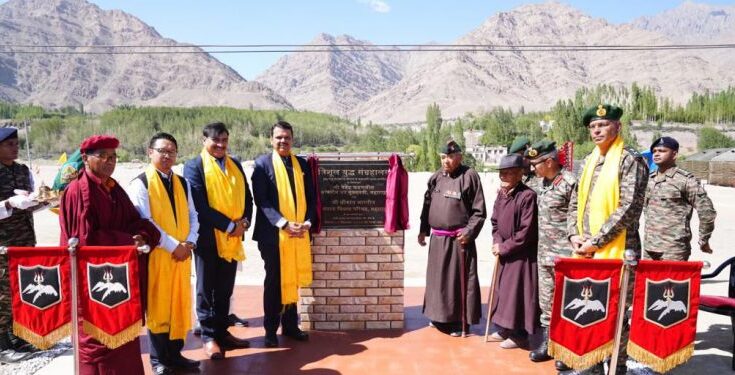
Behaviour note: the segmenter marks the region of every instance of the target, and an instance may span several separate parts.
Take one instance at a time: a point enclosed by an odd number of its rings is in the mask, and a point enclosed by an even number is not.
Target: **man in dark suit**
[[[242,244],[243,235],[250,225],[252,215],[253,201],[242,166],[238,161],[227,155],[229,133],[224,124],[218,122],[206,125],[203,129],[203,141],[204,149],[200,155],[185,164],[184,175],[190,185],[192,196],[200,221],[199,234],[194,254],[197,279],[196,292],[196,313],[202,329],[201,336],[206,355],[212,359],[224,358],[223,350],[249,347],[249,341],[236,338],[227,331],[229,324],[228,317],[237,267],[237,262],[244,259]],[[233,211],[232,206],[238,207]]]
[[[293,140],[293,127],[285,121],[279,121],[271,127],[271,142],[274,152],[256,158],[252,179],[253,189],[257,210],[253,239],[258,242],[258,247],[265,264],[266,275],[264,283],[264,327],[266,332],[265,341],[266,347],[277,347],[279,343],[276,334],[278,327],[282,325],[282,335],[301,341],[308,341],[308,334],[299,329],[297,311],[295,301],[282,298],[281,274],[282,270],[281,249],[291,239],[303,239],[295,251],[301,254],[308,254],[308,270],[297,267],[286,268],[299,275],[289,275],[290,279],[297,279],[298,285],[303,286],[305,271],[308,275],[308,284],[311,280],[309,240],[309,230],[315,217],[316,209],[315,205],[316,199],[309,166],[303,158],[292,156],[291,151]],[[283,165],[288,176],[288,184],[285,189],[291,192],[291,197],[281,195],[279,200],[279,187],[277,175],[282,171]],[[292,211],[301,211],[302,215],[289,221],[285,216],[294,216],[279,206],[283,199],[293,199]],[[303,208],[298,210],[299,195],[306,200],[305,214]],[[294,166],[294,160],[298,161],[298,166]],[[299,191],[299,186],[303,186],[303,191]],[[274,163],[278,164],[276,169]]]

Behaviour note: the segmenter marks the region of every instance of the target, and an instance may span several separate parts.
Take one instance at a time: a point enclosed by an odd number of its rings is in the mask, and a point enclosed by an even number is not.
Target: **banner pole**
[[[624,252],[624,261],[619,301],[618,312],[613,350],[611,355],[610,366],[608,373],[610,375],[616,375],[618,358],[621,344],[621,340],[623,325],[626,318],[625,314],[627,310],[626,305],[628,292],[629,276],[634,270],[637,264],[637,260],[635,252],[629,249]]]
[[[72,340],[74,363],[74,374],[79,375],[79,336],[78,323],[79,325],[78,316],[78,289],[77,260],[76,262],[77,254],[77,247],[80,241],[76,238],[70,238],[68,242],[68,249],[70,256],[71,278],[71,296]]]

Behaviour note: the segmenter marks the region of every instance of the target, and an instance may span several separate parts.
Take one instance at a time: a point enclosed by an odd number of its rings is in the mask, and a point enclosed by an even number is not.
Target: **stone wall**
[[[404,264],[403,231],[390,234],[381,229],[327,229],[316,235],[312,246],[313,262],[313,282],[311,287],[301,289],[299,309],[302,329],[309,330],[390,329],[403,329],[404,318],[403,311]]]

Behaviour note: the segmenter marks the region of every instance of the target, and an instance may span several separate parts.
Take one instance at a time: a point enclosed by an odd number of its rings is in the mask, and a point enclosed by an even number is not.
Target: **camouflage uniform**
[[[699,245],[707,243],[713,231],[716,212],[710,199],[698,180],[693,174],[674,165],[663,173],[655,172],[651,173],[647,189],[644,210],[646,221],[644,233],[644,257],[651,259],[680,260],[687,261],[691,253],[691,243],[692,236],[690,225],[692,210],[696,208],[699,219]]]
[[[640,215],[643,209],[648,178],[648,167],[642,156],[636,151],[628,147],[624,147],[619,168],[619,184],[620,188],[619,207],[607,220],[596,235],[591,236],[589,226],[589,203],[585,207],[584,219],[583,223],[584,235],[590,238],[593,245],[601,247],[614,239],[622,230],[626,230],[625,250],[633,250],[639,259],[641,254],[641,243],[638,232]],[[578,192],[575,188],[570,202],[567,227],[569,237],[580,234],[577,229]],[[627,344],[629,336],[629,321],[625,318],[622,332],[620,349],[618,360],[619,373],[623,373],[627,359]],[[600,156],[594,170],[590,186],[590,192],[594,189],[595,184],[604,163],[605,156]],[[634,282],[632,271],[629,275],[629,284],[626,296],[626,305],[630,305],[632,298],[632,293]],[[590,373],[599,373],[600,366],[595,366]],[[587,161],[586,157],[581,169],[582,171]]]
[[[33,223],[33,212],[26,210],[13,209],[12,216],[0,220],[0,246],[35,246],[36,242]],[[0,163],[0,201],[5,200],[15,195],[13,189],[19,189],[29,191],[33,189],[30,171],[27,166],[14,162],[10,167]],[[0,335],[6,335],[12,331],[11,301],[7,255],[0,255]]]
[[[540,322],[543,327],[548,327],[550,322],[552,301],[555,283],[553,262],[549,262],[546,258],[555,256],[570,257],[572,249],[568,239],[566,224],[568,207],[572,195],[576,188],[577,182],[574,174],[562,169],[559,173],[551,182],[541,178],[540,189],[537,194],[539,239],[538,246],[538,272],[539,304],[541,308],[541,315]]]

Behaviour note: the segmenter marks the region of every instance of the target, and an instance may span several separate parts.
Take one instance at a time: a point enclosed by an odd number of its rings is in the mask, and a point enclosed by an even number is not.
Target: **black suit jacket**
[[[210,207],[207,196],[207,189],[205,180],[201,155],[185,163],[184,176],[189,183],[192,196],[198,215],[200,225],[196,251],[202,257],[207,258],[218,257],[214,232],[215,228],[225,232],[231,222],[229,218],[220,212]],[[245,208],[242,216],[246,217],[252,223],[253,200],[251,192],[243,169],[240,163],[233,158],[233,161],[242,174],[245,181],[246,192],[245,193]]]
[[[260,247],[276,247],[278,243],[278,229],[275,224],[283,217],[279,211],[278,193],[272,159],[272,153],[259,156],[255,161],[254,171],[252,176],[253,192],[257,209],[253,239],[259,243]],[[315,223],[316,219],[316,199],[310,169],[305,159],[297,156],[303,175],[307,207],[305,220]]]

